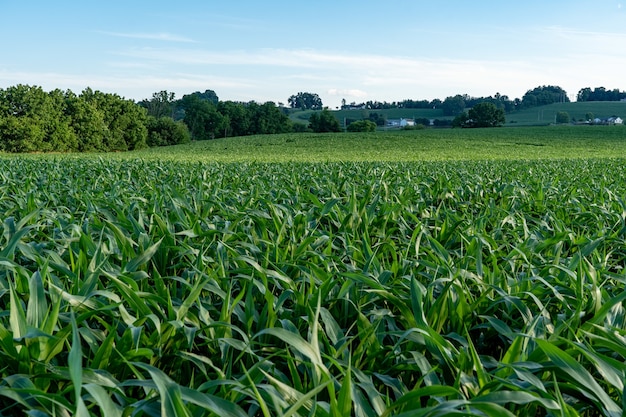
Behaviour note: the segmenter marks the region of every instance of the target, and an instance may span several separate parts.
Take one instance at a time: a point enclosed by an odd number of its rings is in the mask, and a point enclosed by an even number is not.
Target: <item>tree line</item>
[[[108,94],[86,88],[81,94],[77,95],[70,91],[54,90],[47,93],[39,87],[19,85],[0,90],[0,151],[11,152],[44,152],[55,151],[64,152],[87,151],[121,151],[148,147],[147,114],[133,102],[122,98],[114,94]]]
[[[160,119],[169,118],[177,122],[182,122],[188,127],[191,140],[204,140],[232,136],[242,136],[258,134],[271,134],[292,132],[296,128],[284,110],[271,101],[261,104],[253,101],[249,102],[220,101],[216,93],[212,90],[207,90],[203,93],[197,92],[188,94],[177,100],[173,94],[166,91],[156,93],[150,98],[137,103],[147,111],[148,116]]]
[[[497,93],[493,96],[479,97],[473,97],[467,94],[459,94],[447,97],[443,100],[438,99],[430,100],[417,100],[409,99],[395,102],[386,102],[370,101],[359,103],[342,101],[341,109],[359,109],[376,110],[400,108],[431,109],[441,109],[445,116],[455,116],[460,114],[467,108],[471,108],[480,103],[487,102],[492,104],[508,113],[516,111],[555,103],[570,102],[567,92],[560,86],[539,86],[528,91],[520,98],[511,99],[506,95]],[[618,101],[626,99],[626,92],[616,89],[610,90],[600,87],[593,89],[586,87],[578,91],[577,101]]]
[[[0,152],[78,152],[99,151],[103,152],[135,150],[153,146],[171,145],[220,137],[291,132],[295,130],[306,130],[307,126],[292,123],[284,111],[271,102],[261,104],[254,102],[243,103],[228,101],[220,101],[213,90],[191,93],[177,100],[172,92],[162,91],[138,103],[115,94],[105,93],[87,88],[79,94],[58,89],[47,92],[40,87],[20,84],[0,90]]]
[[[577,101],[585,102],[596,101],[621,101],[626,100],[626,92],[617,89],[609,90],[603,87],[599,87],[592,89],[587,87],[580,90],[577,95]]]
[[[87,88],[79,94],[58,89],[46,92],[39,86],[19,85],[0,90],[0,152],[46,152],[123,151],[155,146],[171,145],[230,136],[285,133],[302,131],[327,132],[342,131],[341,126],[332,113],[325,107],[317,94],[300,92],[289,97],[288,102],[291,109],[322,110],[311,114],[308,125],[292,122],[288,116],[290,109],[270,101],[265,103],[249,102],[221,101],[213,90],[197,91],[177,99],[173,93],[166,91],[155,92],[151,98],[137,102],[123,98],[116,94],[105,93]],[[392,103],[372,101],[365,103],[347,105],[343,99],[342,108],[356,107],[369,109],[408,108],[441,108],[445,116],[456,116],[454,125],[469,126],[484,126],[483,113],[490,113],[499,125],[502,113],[509,113],[515,110],[561,102],[570,102],[567,93],[559,86],[541,86],[527,91],[523,98],[511,100],[508,96],[499,94],[479,98],[460,94],[441,100],[407,100]],[[577,95],[578,101],[614,101],[626,99],[626,92],[600,88],[582,88]],[[369,122],[353,126],[351,130],[370,130],[382,120],[370,118]],[[464,112],[482,103],[487,103],[478,114]]]

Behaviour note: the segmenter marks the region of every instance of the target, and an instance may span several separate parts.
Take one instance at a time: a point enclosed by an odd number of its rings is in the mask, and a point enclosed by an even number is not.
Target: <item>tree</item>
[[[504,110],[489,102],[483,102],[477,104],[467,112],[467,116],[463,113],[453,121],[453,125],[457,125],[463,127],[479,128],[482,127],[497,127],[503,125],[505,122],[505,115]]]
[[[152,116],[148,116],[147,123],[148,136],[147,141],[148,146],[152,147],[157,146],[166,146],[186,143],[190,142],[190,133],[186,124],[181,121],[175,121],[170,117],[163,117],[157,118]]]
[[[142,100],[139,105],[146,108],[148,115],[156,118],[167,117],[174,118],[175,104],[175,93],[164,90],[162,91],[153,93],[151,100]]]
[[[317,94],[305,92],[300,92],[295,95],[290,96],[288,99],[288,103],[292,109],[298,108],[304,110],[319,110],[323,108],[323,104],[321,98]]]
[[[570,121],[570,116],[568,112],[563,111],[559,111],[556,115],[555,120],[557,124],[568,124]]]
[[[94,91],[87,87],[81,94],[79,98],[85,101],[96,109],[101,112],[105,128],[102,140],[103,149],[109,151],[122,151],[138,149],[147,147],[147,132],[146,123],[147,117],[146,110],[136,104],[131,100],[127,100],[116,94],[105,93],[98,91]]]
[[[557,86],[541,86],[532,90],[528,90],[521,100],[522,107],[526,108],[551,104],[558,103],[570,102],[570,101],[565,90]]]
[[[454,116],[460,114],[465,109],[466,105],[464,97],[460,95],[455,96],[447,97],[440,106],[446,116]]]
[[[593,90],[587,87],[580,90],[577,96],[577,101],[583,102],[584,101],[619,101],[626,98],[626,92],[623,92],[617,89],[609,90],[603,87],[597,87]]]
[[[252,134],[267,134],[286,133],[292,131],[292,124],[287,115],[284,114],[273,102],[269,101],[260,105],[256,103],[252,102],[248,104],[248,112],[250,119],[250,123]]]
[[[227,125],[227,121],[222,114],[217,111],[217,107],[211,101],[203,99],[196,93],[189,95],[185,95],[181,101],[181,105],[185,112],[184,121],[188,127],[192,137],[195,140],[208,140],[223,135]]]
[[[469,116],[467,112],[462,112],[462,113],[458,115],[454,118],[452,122],[452,126],[453,128],[460,127],[468,127],[467,125],[469,118]]]
[[[312,131],[317,133],[336,132],[341,132],[342,130],[341,126],[339,122],[331,112],[326,108],[319,112],[315,112],[310,116],[309,121],[309,127]]]
[[[104,143],[104,137],[108,132],[108,128],[105,122],[102,110],[98,109],[94,103],[91,103],[71,92],[67,94],[66,101],[67,111],[71,119],[71,126],[76,135],[78,144],[78,151],[82,152],[89,151],[106,151]]]
[[[251,134],[250,130],[251,122],[250,112],[248,110],[245,104],[231,101],[218,102],[217,110],[226,118],[226,127],[224,136],[242,136]]]
[[[577,100],[578,102],[582,102],[589,101],[589,97],[590,97],[592,93],[591,88],[587,87],[580,89],[577,95]]]
[[[78,148],[76,135],[71,126],[71,121],[66,102],[66,93],[60,90],[55,90],[47,94],[41,87],[24,85],[20,84],[0,91],[0,137],[2,142],[0,148],[9,152],[54,151],[74,151]]]
[[[372,132],[376,131],[377,125],[373,122],[369,120],[358,120],[360,121],[355,121],[349,124],[346,131],[353,132]]]
[[[205,93],[200,93],[199,91],[189,94],[190,96],[194,96],[201,100],[210,102],[216,106],[219,102],[219,98],[215,92],[215,91],[208,89],[203,92]]]

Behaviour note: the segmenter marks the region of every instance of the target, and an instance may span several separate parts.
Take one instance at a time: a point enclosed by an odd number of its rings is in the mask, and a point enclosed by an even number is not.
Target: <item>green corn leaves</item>
[[[626,250],[626,176],[622,160],[480,161],[435,162],[205,163],[110,157],[36,156],[0,160],[3,182],[0,187],[0,414],[107,416],[147,415],[272,416],[623,415],[626,353],[625,264]]]

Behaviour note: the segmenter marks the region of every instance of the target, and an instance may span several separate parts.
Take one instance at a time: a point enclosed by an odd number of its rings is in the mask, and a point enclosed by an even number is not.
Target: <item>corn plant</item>
[[[625,260],[626,256],[626,176],[620,159],[483,162],[431,162],[207,163],[117,158],[44,157],[0,159],[0,415],[111,416],[380,416],[623,415],[626,364]]]

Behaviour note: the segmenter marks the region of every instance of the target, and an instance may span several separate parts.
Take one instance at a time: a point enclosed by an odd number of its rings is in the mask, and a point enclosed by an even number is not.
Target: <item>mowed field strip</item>
[[[130,153],[26,155],[0,157],[0,415],[113,416],[516,416],[521,415],[622,416],[626,367],[626,210],[625,129],[618,127],[549,128],[383,132],[370,135],[285,135],[226,139]]]

